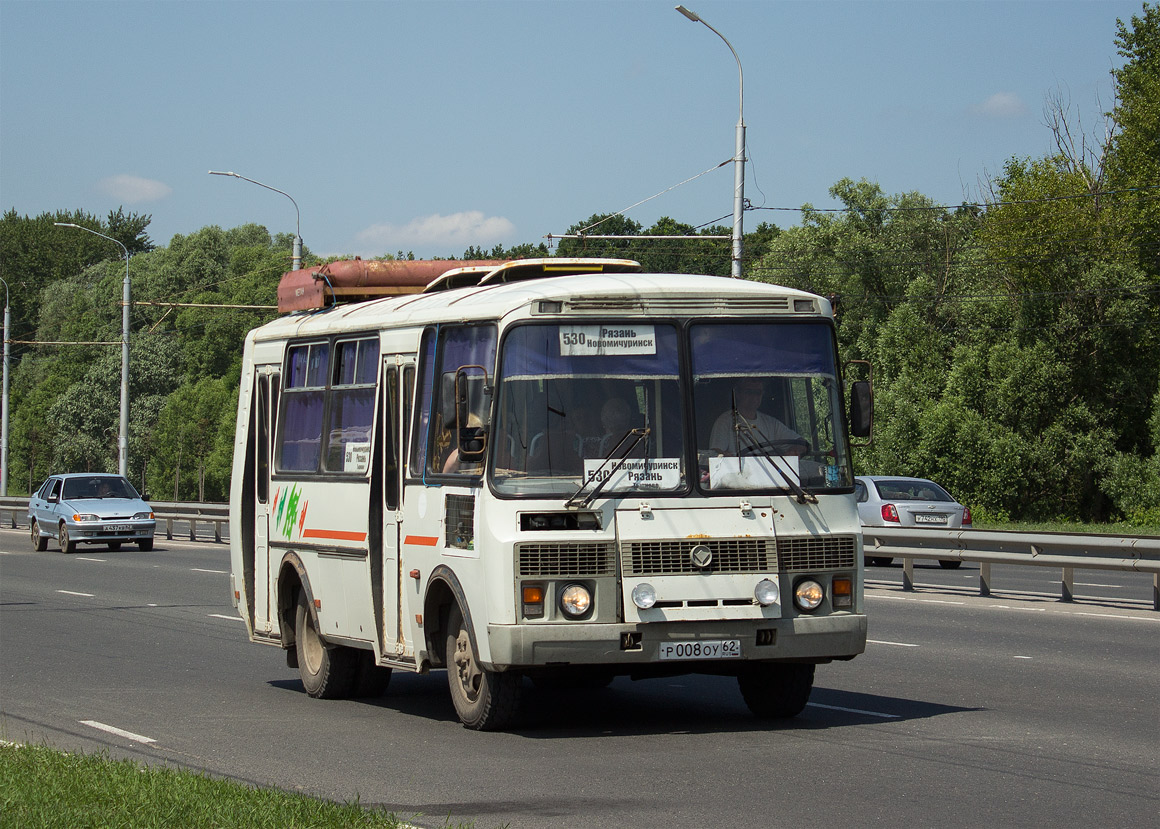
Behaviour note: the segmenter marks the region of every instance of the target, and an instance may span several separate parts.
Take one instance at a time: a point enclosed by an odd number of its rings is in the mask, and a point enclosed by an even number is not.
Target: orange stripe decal
[[[302,538],[316,538],[332,540],[359,541],[365,541],[367,536],[365,532],[356,532],[335,530],[313,529],[305,529],[302,533]]]
[[[439,540],[438,537],[418,536],[406,536],[404,539],[404,544],[411,545],[432,547],[437,546]]]

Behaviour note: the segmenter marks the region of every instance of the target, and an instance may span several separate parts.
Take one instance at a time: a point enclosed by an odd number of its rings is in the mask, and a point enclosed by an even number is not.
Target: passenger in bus
[[[605,401],[600,411],[601,436],[585,438],[583,442],[583,457],[588,458],[605,458],[615,449],[632,425],[633,412],[629,403],[621,397],[612,397]]]
[[[710,437],[710,449],[721,455],[736,456],[743,452],[747,454],[761,454],[762,449],[770,454],[787,455],[803,455],[809,447],[805,439],[776,418],[759,410],[765,393],[764,382],[759,378],[747,377],[738,379],[733,386],[731,405],[715,421]]]

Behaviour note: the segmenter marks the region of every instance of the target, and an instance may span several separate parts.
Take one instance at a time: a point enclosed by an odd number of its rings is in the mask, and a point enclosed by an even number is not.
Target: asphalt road
[[[279,650],[248,643],[229,599],[228,553],[225,545],[159,539],[154,552],[91,550],[33,553],[24,531],[0,530],[0,737],[188,767],[235,779],[387,808],[425,828],[471,821],[477,827],[741,827],[1101,825],[1155,827],[1160,809],[1160,614],[1150,609],[1150,582],[1086,572],[1083,602],[1058,602],[1058,572],[995,573],[996,595],[976,597],[978,571],[919,566],[917,593],[901,592],[901,567],[868,569],[869,650],[853,662],[819,666],[812,702],[794,722],[769,725],[751,719],[732,680],[710,677],[615,682],[602,691],[546,693],[527,684],[522,725],[512,733],[482,734],[463,729],[455,719],[443,674],[395,676],[385,697],[373,700],[327,702],[309,699]]]

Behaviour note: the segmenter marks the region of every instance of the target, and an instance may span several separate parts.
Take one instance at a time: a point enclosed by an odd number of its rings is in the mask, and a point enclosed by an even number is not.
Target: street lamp
[[[7,496],[9,459],[9,389],[10,343],[9,334],[10,316],[9,293],[7,282],[1,278],[5,288],[5,301],[3,325],[3,367],[2,396],[0,420],[0,496]]]
[[[122,311],[122,336],[121,347],[122,355],[120,405],[120,421],[118,443],[118,464],[119,474],[123,477],[127,477],[128,420],[129,416],[129,329],[130,293],[129,254],[126,246],[117,239],[76,224],[55,222],[55,226],[76,228],[101,237],[117,244],[123,249],[125,258],[125,274],[123,282]],[[7,350],[7,341],[4,348]]]
[[[742,277],[742,248],[744,193],[745,129],[743,115],[743,78],[741,62],[736,52],[728,40],[717,30],[694,12],[679,4],[675,9],[689,20],[703,24],[726,43],[737,63],[739,78],[739,118],[736,127],[734,166],[735,173],[731,275],[735,278]]]
[[[264,188],[281,194],[287,197],[295,206],[297,217],[296,235],[294,241],[292,259],[292,270],[301,270],[302,254],[302,240],[300,234],[300,213],[296,201],[287,193],[281,190],[246,177],[231,171],[216,171],[210,170],[208,174],[234,177],[257,185]]]

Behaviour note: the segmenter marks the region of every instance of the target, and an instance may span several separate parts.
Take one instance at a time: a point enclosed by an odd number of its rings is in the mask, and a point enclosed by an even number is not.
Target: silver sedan
[[[863,526],[886,527],[956,529],[972,527],[972,518],[970,508],[960,503],[943,488],[931,480],[921,478],[890,476],[859,476],[854,480],[860,522]],[[891,563],[891,557],[867,557],[867,564],[884,565]],[[939,560],[940,566],[950,569],[958,568],[962,563],[957,560]]]

